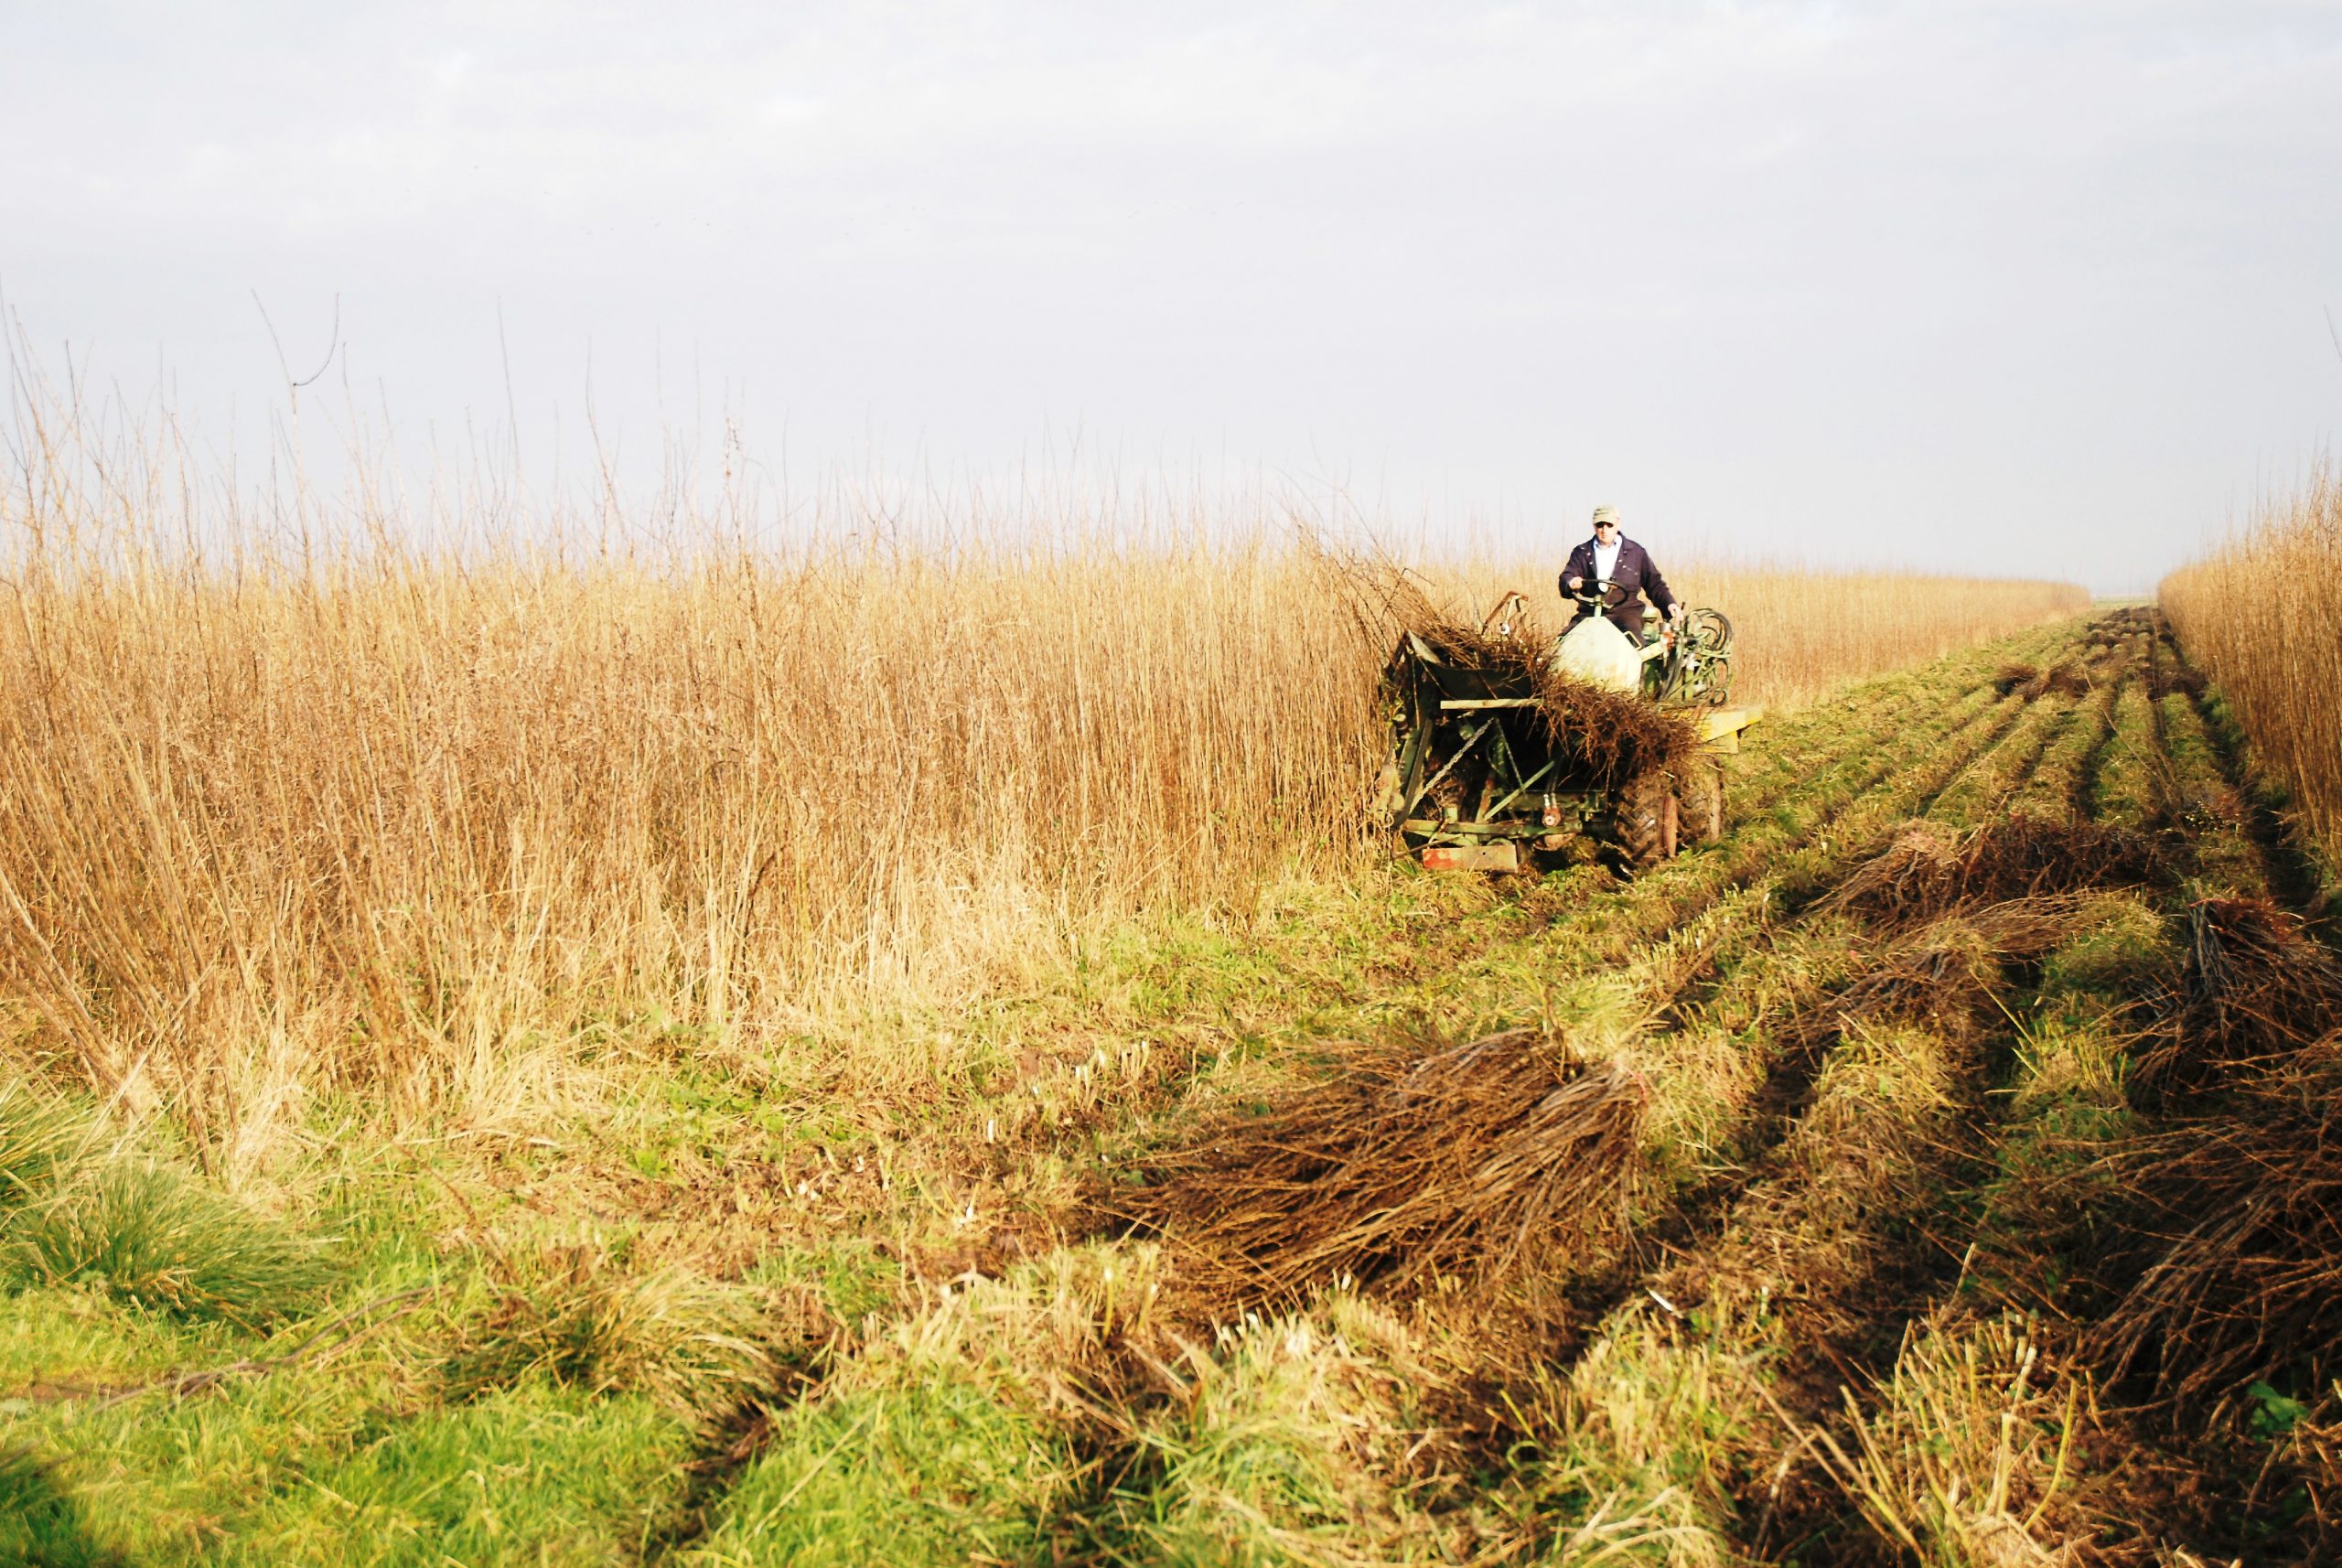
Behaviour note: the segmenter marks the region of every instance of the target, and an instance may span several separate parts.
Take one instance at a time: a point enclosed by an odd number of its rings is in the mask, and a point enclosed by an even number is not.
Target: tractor
[[[1763,710],[1730,706],[1732,626],[1720,610],[1696,608],[1648,641],[1618,627],[1602,609],[1606,583],[1593,583],[1578,596],[1591,612],[1547,647],[1535,646],[1523,595],[1505,594],[1472,637],[1404,630],[1384,672],[1381,690],[1390,725],[1392,752],[1378,783],[1375,814],[1430,869],[1505,872],[1535,868],[1538,854],[1585,860],[1608,852],[1629,876],[1649,870],[1689,843],[1712,843],[1723,833],[1724,775],[1721,757],[1738,751],[1740,736]],[[1557,707],[1556,691],[1587,687],[1616,698]],[[1647,733],[1661,738],[1639,748],[1633,744]]]

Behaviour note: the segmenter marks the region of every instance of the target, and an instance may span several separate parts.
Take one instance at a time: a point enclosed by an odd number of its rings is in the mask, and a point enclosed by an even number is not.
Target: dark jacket
[[[1622,537],[1610,588],[1605,598],[1606,614],[1631,628],[1639,628],[1639,600],[1645,593],[1662,613],[1671,614],[1677,601],[1645,549],[1634,541]],[[1563,598],[1575,607],[1575,597],[1567,585],[1573,575],[1595,581],[1595,542],[1590,539],[1575,546],[1558,579]]]

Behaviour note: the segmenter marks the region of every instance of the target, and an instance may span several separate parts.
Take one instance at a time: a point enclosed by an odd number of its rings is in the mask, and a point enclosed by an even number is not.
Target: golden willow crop
[[[2205,557],[2165,577],[2158,597],[2189,658],[2208,673],[2230,701],[2259,759],[2290,789],[2308,832],[2332,865],[2342,865],[2342,703],[2333,678],[2342,643],[2342,479],[2325,470],[2290,504],[2272,508]]]
[[[967,513],[952,548],[747,548],[682,510],[659,549],[579,544],[551,514],[512,521],[510,492],[400,508],[369,487],[330,508],[303,492],[265,521],[166,441],[99,451],[76,422],[30,418],[0,500],[7,602],[0,628],[0,1033],[17,1059],[182,1111],[216,1144],[329,1086],[487,1117],[533,1095],[582,1054],[650,1041],[836,1031],[867,1008],[946,1004],[1069,954],[1095,923],[1149,903],[1241,905],[1286,867],[1336,875],[1374,853],[1362,806],[1384,746],[1373,694],[1388,641],[1361,568],[1334,562],[1272,515]],[[1693,571],[1685,579],[1737,617],[1750,694],[1794,695],[2057,612],[2068,593],[1926,579]]]

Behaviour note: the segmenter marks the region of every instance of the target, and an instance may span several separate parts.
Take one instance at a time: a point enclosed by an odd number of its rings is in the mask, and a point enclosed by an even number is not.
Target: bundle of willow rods
[[[1455,1282],[1499,1283],[1567,1254],[1570,1244],[1611,1224],[1649,1094],[1646,1082],[1628,1069],[1574,1062],[1537,1032],[1520,1028],[1423,1054],[1401,1043],[1352,1047],[1338,1073],[1251,1114],[1239,1108],[1211,1118],[1187,1144],[1151,1161],[1148,1186],[1121,1195],[1121,1217],[1164,1232],[1178,1254],[1189,1285],[1208,1300],[1232,1306],[1286,1303],[1342,1276],[1391,1290],[1434,1290]]]
[[[2178,981],[2132,1077],[2133,1097],[2143,1104],[2186,1094],[2208,1083],[2224,1067],[2289,1056],[2342,1024],[2342,960],[2310,938],[2301,921],[2260,897],[2200,899],[2187,912],[2188,937]]]
[[[1923,822],[1907,825],[1886,850],[1855,870],[1820,906],[1862,913],[1892,929],[1902,929],[1958,909],[1980,908],[2021,899],[2155,882],[2168,875],[2170,856],[2154,836],[2132,829],[2087,822],[2069,822],[2020,813],[1961,837]]]
[[[2129,1210],[2097,1262],[2101,1285],[2118,1299],[2092,1331],[2089,1344],[2112,1378],[2136,1373],[2175,1407],[2217,1421],[2240,1410],[2253,1381],[2297,1380],[2300,1387],[2321,1390],[2342,1371],[2342,959],[2313,939],[2303,922],[2260,897],[2201,899],[2187,910],[2187,940],[2163,1017],[2147,1036],[2128,1084],[2134,1106],[2161,1115],[2079,1173],[2079,1179],[2108,1181],[2129,1197]]]
[[[2040,895],[1955,910],[1894,941],[1857,976],[1826,1000],[1793,1016],[1781,1026],[1778,1036],[1791,1050],[1812,1051],[1831,1038],[1865,1026],[1896,1022],[1937,1024],[1962,1016],[1982,1017],[1998,1012],[1993,998],[2004,983],[2004,964],[2037,959],[2071,934],[2081,918],[2086,897],[2080,895]]]
[[[2140,1205],[2132,1225],[2143,1251],[2143,1268],[2092,1335],[2093,1347],[2113,1375],[2144,1372],[2159,1394],[2183,1408],[2218,1415],[2235,1407],[2253,1381],[2295,1379],[2303,1389],[2323,1390],[2342,1372],[2342,1030],[2283,1057],[2249,1061],[2222,1075],[2218,1100],[2128,1144],[2110,1164]]]

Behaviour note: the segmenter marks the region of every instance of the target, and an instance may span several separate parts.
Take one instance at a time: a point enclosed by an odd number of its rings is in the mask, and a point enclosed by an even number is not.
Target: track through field
[[[1976,1233],[1993,1223],[2033,1076],[2022,1019],[2046,1003],[2047,934],[1998,938],[1983,916],[1884,938],[1832,898],[1917,822],[1957,839],[2017,818],[2067,825],[2173,815],[2169,799],[2141,802],[2142,776],[2165,797],[2220,775],[2199,709],[2143,700],[2175,655],[2135,617],[2002,649],[2068,673],[2032,691],[1974,658],[1885,683],[1835,710],[1778,726],[1744,767],[1724,843],[1621,888],[1574,872],[1489,906],[1437,939],[1438,983],[1348,1001],[1351,1019],[1502,1018],[1488,991],[1518,981],[1526,957],[1541,991],[1511,1006],[1569,1030],[1574,1049],[1628,1053],[1655,1081],[1661,1102],[1637,1165],[1627,1230],[1562,1243],[1566,1316],[1475,1368],[1468,1341],[1443,1351],[1453,1396],[1431,1400],[1418,1450],[1483,1457],[1389,1474],[1382,1515],[1357,1529],[1408,1560],[1464,1561],[1488,1551],[1563,1563],[1616,1547],[1623,1507],[1679,1562],[1707,1560],[1682,1543],[1707,1539],[1724,1554],[1866,1563],[1897,1560],[1899,1517],[1864,1507],[1844,1454],[1907,1355],[1977,1315]],[[1085,1479],[1037,1530],[1056,1561],[1156,1561],[1174,1520],[1195,1525],[1197,1483],[1159,1432],[1213,1365],[1250,1354],[1247,1330],[1169,1366],[1139,1346],[1129,1325],[1093,1342],[1083,1435],[1066,1451]],[[1615,1431],[1605,1386],[1697,1386],[1701,1406],[1677,1449]],[[1176,1135],[1187,1102],[1230,1092],[1193,1052],[1184,1071],[1145,1081],[1111,1108],[1145,1139]],[[1832,1022],[1833,998],[1864,998],[1895,966],[1919,961],[1961,983],[1895,1015]],[[1466,1484],[1456,1466],[1517,1466],[1496,1489],[1511,1499],[1491,1522],[1488,1473]],[[2182,1539],[2201,1518],[2132,1521],[2131,1538]],[[1236,1093],[1275,1093],[1276,1071],[1258,1060]],[[1414,1302],[1422,1335],[1439,1339],[1440,1305]],[[1629,1479],[1656,1467],[1671,1480],[1638,1499]],[[2171,896],[2109,886],[2126,910]],[[2087,887],[2055,913],[2070,923]],[[1342,1535],[1319,1520],[1306,1539]]]

